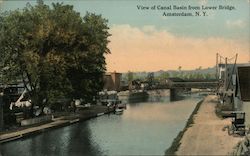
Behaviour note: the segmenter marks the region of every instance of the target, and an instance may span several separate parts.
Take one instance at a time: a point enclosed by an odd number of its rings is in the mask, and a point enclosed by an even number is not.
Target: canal
[[[41,134],[30,137],[24,139],[11,142],[0,145],[0,151],[3,156],[22,155],[30,156],[49,155],[112,155],[164,155],[165,150],[170,146],[173,140],[184,127],[188,118],[201,97],[194,95],[189,96],[182,100],[173,102],[169,102],[169,92],[165,90],[156,92],[152,91],[147,99],[142,101],[132,102],[129,101],[126,95],[121,96],[121,99],[128,102],[127,108],[122,115],[118,115],[112,114],[103,116],[69,126],[45,132]]]

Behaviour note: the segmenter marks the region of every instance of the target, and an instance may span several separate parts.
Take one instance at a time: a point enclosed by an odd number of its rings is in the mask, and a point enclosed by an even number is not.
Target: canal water
[[[47,155],[98,155],[164,155],[165,150],[170,146],[173,140],[184,127],[188,118],[201,97],[195,95],[189,96],[182,100],[173,102],[169,102],[169,92],[165,90],[155,92],[151,92],[148,98],[144,102],[128,103],[127,108],[122,115],[116,115],[114,114],[106,115],[66,127],[53,130],[34,136],[0,145],[0,151],[3,156],[20,155],[32,156]],[[120,97],[125,101],[129,102],[128,97],[125,95]]]

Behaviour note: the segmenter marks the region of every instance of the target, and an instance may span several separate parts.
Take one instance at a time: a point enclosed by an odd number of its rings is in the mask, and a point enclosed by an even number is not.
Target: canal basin
[[[162,91],[161,95],[157,94],[151,93],[148,99],[144,102],[128,103],[127,108],[122,115],[116,115],[114,114],[106,115],[83,122],[78,123],[70,126],[50,131],[24,139],[15,141],[1,145],[0,148],[2,155],[164,155],[165,150],[170,146],[173,140],[183,128],[189,116],[198,102],[202,98],[195,96],[187,97],[183,100],[172,102],[169,101],[169,96],[168,91]],[[128,102],[125,97],[121,98],[124,102]]]

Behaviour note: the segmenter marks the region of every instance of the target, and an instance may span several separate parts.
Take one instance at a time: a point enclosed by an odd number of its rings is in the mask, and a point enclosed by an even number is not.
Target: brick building
[[[105,89],[109,91],[111,90],[120,91],[121,87],[121,78],[122,74],[121,73],[113,72],[109,72],[111,73],[106,73],[104,76],[104,91]]]

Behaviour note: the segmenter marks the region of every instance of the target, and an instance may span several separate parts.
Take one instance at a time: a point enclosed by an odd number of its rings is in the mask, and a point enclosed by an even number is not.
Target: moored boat
[[[99,97],[98,104],[103,105],[105,105],[109,107],[115,106],[120,103],[122,102],[119,99],[116,91],[101,91],[103,92],[99,92]]]
[[[123,113],[123,109],[117,108],[115,110],[115,114],[119,115]]]
[[[122,109],[126,109],[126,104],[122,103],[119,103],[117,106],[117,108]]]

